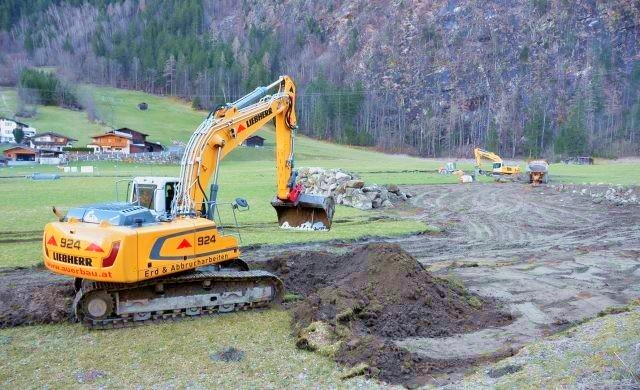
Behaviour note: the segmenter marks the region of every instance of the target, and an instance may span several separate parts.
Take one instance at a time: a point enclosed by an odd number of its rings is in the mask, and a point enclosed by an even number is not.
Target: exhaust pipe
[[[298,198],[296,202],[286,202],[275,197],[271,203],[277,212],[279,227],[286,229],[317,230],[330,230],[335,207],[335,202],[333,197],[307,194],[301,194]]]

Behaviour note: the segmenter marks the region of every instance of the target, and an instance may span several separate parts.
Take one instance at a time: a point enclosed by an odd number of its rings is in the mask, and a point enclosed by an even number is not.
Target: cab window
[[[133,201],[141,206],[151,209],[154,209],[154,201],[156,186],[149,184],[135,184],[134,187]]]

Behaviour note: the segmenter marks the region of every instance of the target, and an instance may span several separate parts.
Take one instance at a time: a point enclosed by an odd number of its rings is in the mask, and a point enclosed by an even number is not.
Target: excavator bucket
[[[284,202],[276,198],[271,202],[277,213],[279,226],[286,229],[291,228],[309,230],[330,230],[335,207],[335,202],[333,197],[328,197],[317,195],[301,194],[296,203]]]

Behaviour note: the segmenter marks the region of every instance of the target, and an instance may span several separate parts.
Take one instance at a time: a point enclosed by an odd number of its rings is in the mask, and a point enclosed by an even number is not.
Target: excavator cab
[[[175,177],[156,177],[147,176],[143,177],[134,177],[131,181],[129,185],[127,197],[127,202],[150,209],[155,216],[165,216],[171,212],[171,204],[175,195],[177,186],[179,179]]]

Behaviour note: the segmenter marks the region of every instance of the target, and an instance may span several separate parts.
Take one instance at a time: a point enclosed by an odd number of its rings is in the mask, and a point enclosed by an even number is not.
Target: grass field
[[[220,201],[229,202],[237,197],[244,197],[249,201],[250,211],[237,213],[244,244],[276,244],[337,239],[353,239],[365,236],[389,236],[427,230],[428,226],[420,221],[385,218],[382,212],[367,212],[341,206],[337,210],[333,229],[328,232],[283,231],[277,227],[275,212],[269,203],[274,193],[273,170],[267,163],[227,163],[225,174],[220,177]],[[100,202],[116,200],[115,177],[79,177],[75,176],[53,181],[35,181],[23,178],[1,179],[0,194],[0,213],[6,217],[0,220],[0,241],[4,249],[0,254],[0,266],[27,266],[41,262],[38,250],[41,244],[41,231],[46,223],[55,219],[51,209],[53,205],[65,210],[71,207]],[[165,167],[157,167],[153,173],[141,167],[131,168],[139,175],[158,174],[176,174]],[[221,205],[223,222],[230,225],[233,221],[229,205]]]
[[[36,326],[0,330],[0,387],[12,388],[35,387],[197,387],[341,387],[346,385],[338,380],[340,368],[327,358],[296,349],[289,325],[289,313],[279,310],[226,315],[194,321],[113,331],[91,332],[76,324]],[[33,181],[23,177],[34,172],[60,172],[56,166],[0,167],[0,183],[0,267],[30,266],[40,262],[41,233],[44,225],[54,219],[50,206],[63,208],[116,199],[115,180],[138,175],[178,175],[179,167],[175,165],[148,165],[117,163],[96,163],[94,175],[67,174],[57,181]],[[275,214],[269,203],[275,191],[273,131],[266,130],[261,133],[267,140],[263,149],[242,148],[231,154],[222,164],[220,201],[230,201],[236,197],[245,197],[251,205],[250,212],[238,214],[244,245],[266,243],[272,244],[404,234],[431,229],[426,223],[410,219],[392,218],[379,211],[362,211],[341,206],[337,208],[333,229],[329,232],[284,232],[277,228]],[[367,183],[388,184],[452,184],[458,182],[455,176],[442,176],[432,172],[446,160],[439,161],[381,154],[364,149],[346,147],[300,137],[297,143],[297,165],[345,169],[359,174]],[[174,140],[185,141],[207,113],[194,111],[184,102],[137,92],[95,87],[85,87],[91,90],[103,120],[117,127],[125,126],[150,134],[149,139],[167,144]],[[640,183],[640,164],[623,163],[586,166],[551,165],[552,180],[567,183],[605,183],[630,185]],[[78,147],[88,143],[91,136],[110,128],[87,121],[86,113],[51,107],[38,107],[38,117],[26,121],[42,131],[56,131],[78,139]],[[210,355],[228,347],[234,347],[246,352],[242,362],[221,362],[210,359]],[[0,115],[11,116],[16,97],[14,90],[0,89]],[[137,110],[136,104],[147,101],[151,109],[144,112]],[[471,170],[472,163],[459,163],[459,169]]]
[[[97,331],[91,332],[76,324],[34,326],[0,330],[0,388],[31,388],[38,387],[73,388],[80,386],[95,388],[282,388],[334,387],[340,385],[339,374],[340,370],[331,359],[297,349],[289,330],[290,315],[281,309],[246,313],[236,313],[189,321],[121,330]],[[217,361],[214,355],[231,347],[240,350],[245,354],[239,362]]]
[[[35,118],[25,118],[24,121],[34,127],[41,133],[47,131],[53,131],[78,139],[76,146],[84,146],[91,141],[91,136],[99,134],[111,128],[129,127],[149,134],[149,140],[160,142],[167,145],[173,140],[187,140],[192,131],[202,120],[207,113],[203,111],[193,111],[188,103],[177,99],[160,97],[140,92],[115,89],[103,87],[85,86],[81,88],[81,93],[90,94],[93,98],[98,114],[104,125],[89,121],[86,112],[69,110],[50,106],[38,106]],[[0,115],[12,117],[16,110],[17,96],[15,89],[0,89]],[[147,102],[150,108],[145,111],[138,110],[137,104],[141,102]]]

